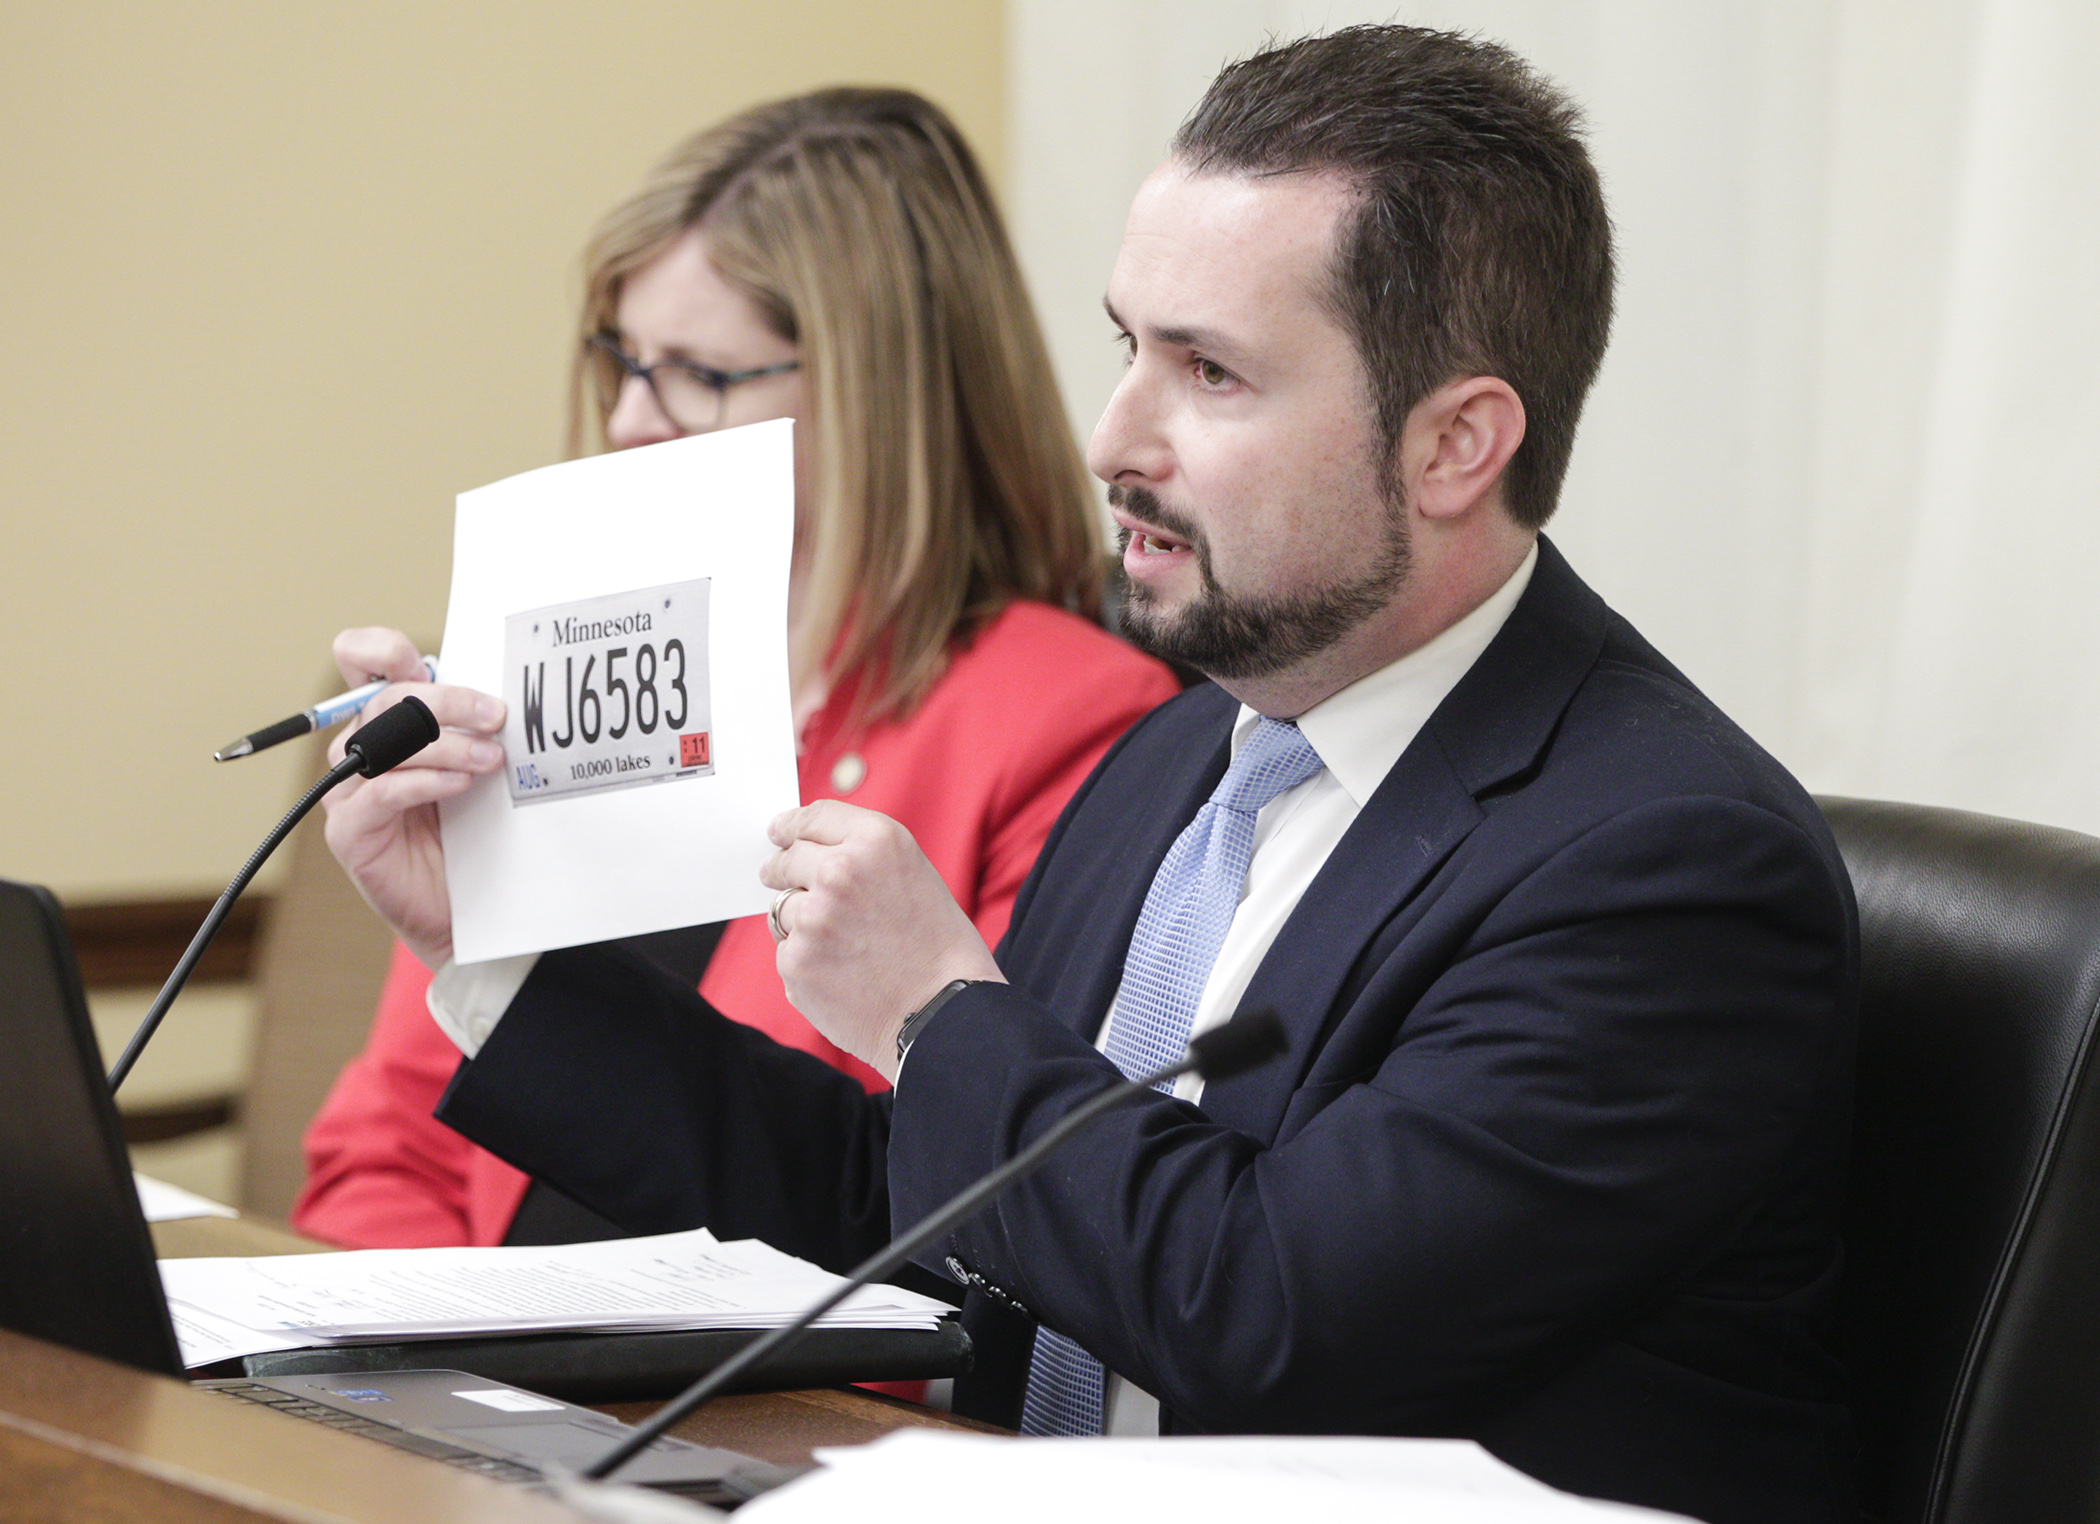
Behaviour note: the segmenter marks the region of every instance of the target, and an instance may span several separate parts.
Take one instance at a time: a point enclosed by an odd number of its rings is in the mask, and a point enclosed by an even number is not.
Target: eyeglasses
[[[682,359],[665,359],[646,366],[622,349],[615,335],[600,333],[586,340],[585,356],[601,408],[609,414],[615,406],[628,378],[638,378],[648,387],[661,413],[683,433],[707,432],[721,427],[730,388],[753,380],[800,370],[799,360],[734,371],[722,371]]]

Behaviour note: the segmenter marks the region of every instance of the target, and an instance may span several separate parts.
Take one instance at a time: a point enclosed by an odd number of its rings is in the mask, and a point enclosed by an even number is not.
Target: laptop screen
[[[0,880],[0,1326],[161,1374],[182,1376],[182,1366],[112,1097],[109,1093],[62,915],[54,898],[42,888]]]

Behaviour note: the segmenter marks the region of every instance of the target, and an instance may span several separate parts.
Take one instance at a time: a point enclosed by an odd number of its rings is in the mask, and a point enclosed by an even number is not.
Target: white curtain
[[[2089,463],[2100,437],[2100,93],[2100,7],[2091,0],[1483,0],[1383,8],[1260,0],[1009,0],[1012,212],[1077,425],[1088,428],[1118,371],[1099,303],[1130,193],[1221,61],[1280,38],[1360,20],[1396,19],[1477,32],[1506,42],[1564,85],[1585,107],[1621,241],[1620,306],[1612,352],[1590,405],[1554,536],[1588,579],[1814,789],[1955,805],[2100,831],[2100,793],[2085,759],[2100,747],[2100,652],[2093,586],[2100,571],[2100,491]]]

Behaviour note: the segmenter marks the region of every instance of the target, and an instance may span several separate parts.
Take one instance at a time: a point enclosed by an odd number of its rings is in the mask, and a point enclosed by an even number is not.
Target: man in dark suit
[[[1731,1521],[1846,1518],[1849,1427],[1827,1346],[1857,965],[1849,886],[1826,829],[1801,789],[1595,596],[1542,538],[1610,321],[1611,258],[1603,201],[1565,101],[1499,48],[1409,28],[1363,28],[1270,50],[1223,73],[1138,196],[1108,301],[1132,360],[1090,450],[1123,530],[1135,634],[1216,678],[1156,711],[1109,754],[1052,835],[995,958],[894,822],[832,802],[783,817],[767,874],[789,995],[834,1041],[897,1080],[892,1101],[726,1021],[639,961],[599,948],[545,954],[496,1022],[441,1010],[470,1054],[440,1114],[462,1131],[635,1231],[705,1223],[843,1266],[1116,1080],[1242,1005],[1276,1009],[1291,1046],[1270,1068],[1115,1110],[929,1259],[961,1283],[980,1361],[957,1406],[1038,1430],[1311,1431],[1465,1435],[1556,1486]],[[338,818],[384,828],[385,796],[367,789]]]

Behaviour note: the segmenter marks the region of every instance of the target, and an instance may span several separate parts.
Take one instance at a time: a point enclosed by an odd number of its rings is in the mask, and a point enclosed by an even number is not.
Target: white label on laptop
[[[521,1391],[509,1389],[457,1390],[451,1395],[507,1412],[549,1411],[563,1411],[564,1404]]]
[[[709,665],[709,577],[518,612],[506,619],[505,662],[507,782],[513,806],[582,793],[714,774]]]

